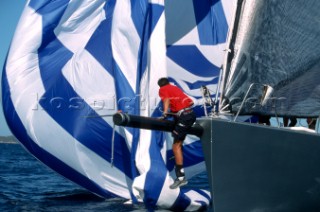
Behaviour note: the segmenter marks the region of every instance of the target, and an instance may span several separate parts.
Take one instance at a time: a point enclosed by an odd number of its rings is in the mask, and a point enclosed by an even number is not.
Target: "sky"
[[[26,0],[0,0],[0,63],[1,77],[2,75],[3,68],[5,61],[5,60],[13,35],[21,14],[23,10]],[[2,105],[2,99],[1,97],[0,124],[0,136],[7,136],[12,134],[9,129],[7,125],[3,114]]]

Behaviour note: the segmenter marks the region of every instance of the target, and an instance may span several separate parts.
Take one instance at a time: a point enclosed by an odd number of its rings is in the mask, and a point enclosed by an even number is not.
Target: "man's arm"
[[[168,112],[170,104],[170,99],[169,98],[165,98],[164,100],[163,98],[163,108],[164,106],[163,114],[166,114]]]

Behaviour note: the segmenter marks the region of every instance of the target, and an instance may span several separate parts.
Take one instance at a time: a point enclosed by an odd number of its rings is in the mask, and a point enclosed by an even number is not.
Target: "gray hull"
[[[215,212],[266,211],[320,211],[320,136],[315,134],[295,131],[287,129],[281,129],[254,124],[239,123],[224,121],[226,120],[205,118],[203,119],[198,119],[198,123],[205,129],[204,133],[201,137],[206,163],[211,191],[213,191],[213,207]]]

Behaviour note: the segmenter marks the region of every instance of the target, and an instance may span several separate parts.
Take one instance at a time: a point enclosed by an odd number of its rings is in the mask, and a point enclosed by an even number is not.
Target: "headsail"
[[[320,16],[318,9],[320,5],[319,1],[315,0],[306,2],[301,0],[296,1],[284,0],[267,1],[259,0],[254,0],[244,1],[240,0],[233,35],[229,47],[231,51],[228,58],[226,67],[228,72],[224,83],[225,88],[224,93],[225,100],[224,105],[231,104],[233,111],[237,111],[245,94],[252,83],[256,84],[254,89],[250,92],[249,97],[241,112],[244,113],[254,113],[270,115],[305,117],[318,117],[320,113],[319,88],[320,80],[318,76],[320,65],[320,42],[318,38],[320,34],[319,22]],[[273,96],[265,107],[261,107],[257,102],[257,94],[262,90],[263,84],[270,85],[274,90]]]
[[[15,34],[2,76],[3,105],[6,119],[11,130],[28,151],[45,164],[62,175],[101,197],[118,196],[135,201],[144,201],[148,207],[159,206],[167,208],[183,210],[197,210],[208,205],[210,196],[207,191],[195,189],[168,189],[171,182],[170,172],[173,167],[173,162],[167,159],[173,155],[170,146],[172,141],[169,134],[126,128],[116,128],[114,147],[115,151],[113,156],[111,140],[113,124],[111,117],[100,115],[113,115],[118,109],[135,115],[158,116],[160,112],[157,108],[161,99],[156,98],[158,89],[156,82],[158,77],[169,76],[190,95],[196,98],[201,96],[199,89],[202,83],[214,85],[219,71],[227,29],[227,17],[233,5],[228,1],[177,1],[180,5],[167,1],[166,7],[163,0],[114,1],[94,0],[64,0],[40,2],[35,0],[28,0]],[[191,176],[204,170],[203,156],[199,138],[190,135],[185,143],[186,174]],[[181,34],[165,34],[165,23],[172,22],[173,14],[188,10],[188,19],[192,24],[185,27]],[[171,5],[180,9],[170,12]],[[202,67],[197,67],[198,62],[204,62]],[[218,52],[212,51],[218,46]],[[165,15],[170,18],[166,21]]]

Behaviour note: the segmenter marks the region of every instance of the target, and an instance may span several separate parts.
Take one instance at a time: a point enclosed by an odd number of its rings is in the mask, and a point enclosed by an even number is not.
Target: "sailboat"
[[[320,79],[318,75],[320,68],[320,43],[318,39],[320,35],[319,15],[320,1],[309,1],[307,5],[302,1],[277,0],[273,1],[243,1],[239,0],[234,23],[228,46],[230,50],[226,58],[223,88],[221,96],[221,109],[220,114],[233,114],[231,121],[222,120],[217,113],[210,118],[199,120],[200,124],[206,129],[201,139],[206,159],[207,169],[213,194],[213,202],[215,211],[320,211],[320,167],[320,135],[308,130],[300,130],[237,122],[237,114],[265,116],[279,117],[318,118],[320,114],[320,106],[319,91]],[[264,90],[267,86],[273,91],[265,96]]]
[[[314,118],[320,114],[318,69],[319,71],[319,1],[285,0],[192,1],[188,0],[163,1],[149,0],[131,1],[97,0],[93,1],[67,0],[41,2],[34,0],[29,0],[22,15],[9,51],[2,78],[3,106],[6,119],[12,132],[26,149],[40,161],[61,175],[100,196],[107,198],[115,196],[135,202],[142,202],[149,208],[159,207],[174,210],[200,210],[211,204],[215,211],[317,211],[319,207],[320,170],[318,166],[320,159],[319,135],[312,132],[240,122],[245,116],[261,116]],[[114,126],[113,117],[115,112],[121,110],[126,113],[121,119],[131,114],[138,119],[151,116],[153,123],[159,123],[155,117],[160,116],[159,99],[153,98],[158,88],[155,81],[161,76],[166,76],[196,100],[201,99],[200,86],[205,85],[212,91],[221,89],[220,100],[214,102],[218,109],[204,114],[201,102],[195,109],[199,117],[193,132],[184,143],[186,173],[189,178],[207,169],[211,192],[200,189],[169,189],[173,167],[170,134],[159,132],[163,126],[170,131],[171,122],[161,122],[158,131]],[[220,68],[226,55],[222,73],[220,78]],[[232,23],[226,44],[230,23]]]
[[[228,47],[221,84],[222,88],[219,104],[219,111],[213,111],[205,117],[198,118],[191,133],[198,132],[201,138],[212,196],[212,206],[215,212],[237,211],[320,211],[320,135],[313,130],[296,127],[286,128],[279,125],[281,117],[312,118],[318,118],[320,114],[320,79],[319,75],[320,65],[320,24],[319,1],[261,0],[238,0],[234,21],[229,38]],[[274,117],[278,124],[274,126],[239,121],[243,116]],[[168,124],[161,129],[169,131]],[[131,118],[123,118],[123,123]],[[162,127],[160,122],[157,127]]]
[[[320,65],[320,26],[319,1],[301,1],[275,0],[271,1],[249,0],[239,0],[234,23],[228,46],[229,50],[226,57],[220,104],[220,112],[212,114],[210,118],[202,118],[197,121],[205,130],[201,138],[211,187],[213,195],[213,206],[215,211],[320,211],[320,135],[309,130],[290,128],[273,127],[257,124],[244,123],[237,120],[237,115],[273,116],[278,121],[280,117],[313,118],[318,118],[320,114],[320,79],[319,75]],[[224,120],[220,117],[229,114],[232,118],[228,120]],[[265,87],[270,91],[269,96],[264,93]]]
[[[157,131],[114,126],[111,116],[119,110],[139,116],[160,117],[157,79],[166,75],[197,102],[201,97],[200,88],[204,83],[211,91],[216,90],[226,44],[226,40],[236,1],[224,0],[204,1],[182,0],[169,1],[159,0],[64,0],[48,1],[28,0],[16,29],[2,74],[2,100],[4,114],[10,130],[29,153],[54,171],[91,192],[103,198],[120,197],[134,203],[144,203],[149,210],[157,207],[179,211],[186,210],[190,211],[204,209],[210,205],[211,195],[207,188],[188,188],[170,189],[169,185],[173,182],[172,140],[170,134]],[[184,147],[186,175],[190,178],[206,170],[199,134],[187,136]],[[198,116],[203,116],[202,103],[196,108]]]

